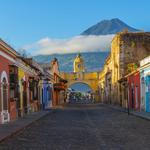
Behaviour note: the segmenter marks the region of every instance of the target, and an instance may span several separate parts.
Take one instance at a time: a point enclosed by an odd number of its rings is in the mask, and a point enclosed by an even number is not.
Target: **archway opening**
[[[89,104],[94,102],[94,96],[92,88],[87,84],[86,83],[78,82],[79,83],[74,83],[71,85],[69,87],[67,91],[67,97],[68,103],[75,104]]]
[[[3,110],[8,110],[8,96],[7,83],[6,79],[4,76],[2,83],[2,90],[3,104]]]

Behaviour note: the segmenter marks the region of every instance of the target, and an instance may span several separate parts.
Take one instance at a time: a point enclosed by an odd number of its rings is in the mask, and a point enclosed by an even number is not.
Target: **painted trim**
[[[150,56],[147,57],[140,61],[140,66],[143,66],[150,63]]]
[[[3,58],[7,59],[12,62],[15,63],[16,66],[21,68],[26,71],[31,75],[34,75],[32,74],[36,75],[36,73],[32,68],[25,66],[25,65],[22,61],[18,59],[19,60],[16,60],[11,57],[4,52],[3,53],[0,49],[0,56],[5,57]]]
[[[0,55],[9,60],[12,62],[15,62],[15,59],[14,59],[5,53],[0,50]]]
[[[28,68],[24,63],[23,61],[22,63],[22,61],[18,59],[17,61],[16,59],[16,66],[22,69],[24,70],[22,71],[24,71],[30,75],[37,75],[37,74],[34,69],[33,69],[29,66]]]
[[[12,48],[11,46],[1,39],[0,40],[0,46],[4,47],[5,48],[4,51],[6,51],[7,49],[8,53],[10,53],[12,55],[17,56],[18,55],[17,51]]]
[[[0,80],[1,78],[1,82],[2,84],[4,77],[6,79],[7,85],[8,83],[8,79],[6,71],[2,71],[1,76]]]
[[[3,96],[3,80],[5,77],[6,81],[6,82],[8,86],[8,81],[7,74],[5,71],[2,71],[0,80],[1,82],[1,86],[2,84],[1,89],[1,110],[2,110],[0,115],[1,115],[2,120],[0,121],[3,123],[8,122],[10,120],[10,116],[8,110],[8,87],[7,87],[6,91],[7,89],[7,110],[4,110],[3,105],[4,101]],[[7,115],[7,120],[5,120],[5,116]]]

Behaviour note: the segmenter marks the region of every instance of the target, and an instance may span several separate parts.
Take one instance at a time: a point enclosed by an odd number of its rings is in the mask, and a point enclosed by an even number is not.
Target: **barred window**
[[[7,110],[8,109],[8,105],[7,107],[8,103],[8,92],[7,85],[6,78],[3,78],[2,87],[3,103],[3,110]]]

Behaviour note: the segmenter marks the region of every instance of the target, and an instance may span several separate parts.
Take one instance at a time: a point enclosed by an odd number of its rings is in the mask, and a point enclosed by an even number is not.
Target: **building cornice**
[[[0,48],[6,53],[12,56],[13,57],[15,57],[19,55],[20,54],[15,51],[17,50],[15,50],[9,45],[1,39],[0,40]]]

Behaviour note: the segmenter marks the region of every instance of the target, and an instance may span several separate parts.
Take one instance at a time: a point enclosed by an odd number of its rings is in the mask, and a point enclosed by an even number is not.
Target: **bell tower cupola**
[[[83,72],[85,72],[84,63],[84,61],[81,55],[82,54],[78,54],[74,60],[74,65],[73,63],[74,67],[73,65],[74,69],[74,73]]]

